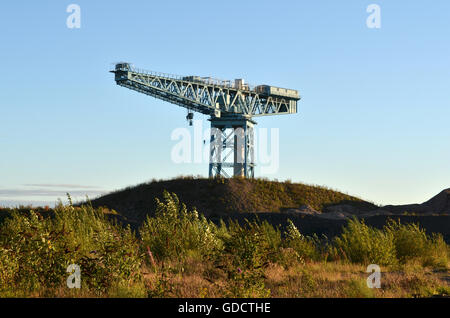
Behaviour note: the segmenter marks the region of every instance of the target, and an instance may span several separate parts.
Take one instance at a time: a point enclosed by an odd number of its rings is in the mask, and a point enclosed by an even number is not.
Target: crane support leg
[[[211,123],[210,157],[209,174],[209,178],[218,177],[230,177],[232,176],[253,178],[255,165],[254,160],[254,128],[255,122],[248,118],[235,116],[228,116],[219,118],[215,117],[210,119]]]

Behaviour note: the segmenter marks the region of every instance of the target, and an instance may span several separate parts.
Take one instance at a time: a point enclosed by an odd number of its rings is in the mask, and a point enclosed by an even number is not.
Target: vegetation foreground
[[[392,220],[381,230],[370,227],[357,219],[351,220],[338,237],[332,238],[302,235],[291,221],[284,231],[265,222],[254,221],[241,224],[231,221],[214,224],[195,210],[188,210],[175,194],[164,192],[162,200],[157,200],[155,217],[148,217],[137,233],[115,221],[114,212],[103,208],[93,208],[90,204],[79,207],[59,205],[51,216],[34,211],[23,213],[14,211],[4,219],[0,226],[0,297],[428,297],[450,295],[450,248],[439,234],[428,235],[417,225]],[[369,288],[366,281],[370,274],[366,270],[371,263],[381,267],[381,288]],[[71,273],[66,271],[70,264],[77,264],[81,270],[81,288],[67,288],[67,280]]]

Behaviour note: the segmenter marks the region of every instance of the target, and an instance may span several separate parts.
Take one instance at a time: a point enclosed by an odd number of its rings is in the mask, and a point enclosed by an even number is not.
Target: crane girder
[[[179,77],[164,75],[159,75],[135,70],[131,68],[121,69],[116,69],[112,71],[115,75],[116,84],[186,108],[190,110],[213,116],[230,115],[236,115],[248,117],[297,113],[297,102],[300,98],[292,98],[260,94],[253,90],[240,89],[198,81],[191,81]]]

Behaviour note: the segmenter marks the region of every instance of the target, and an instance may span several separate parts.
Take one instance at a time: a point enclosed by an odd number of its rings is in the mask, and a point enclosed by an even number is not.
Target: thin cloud
[[[15,208],[21,206],[28,206],[30,205],[34,207],[38,207],[38,206],[42,207],[46,206],[53,207],[57,204],[57,200],[50,201],[46,201],[26,200],[0,200],[0,207]]]
[[[104,194],[107,191],[101,190],[91,190],[87,191],[79,190],[72,190],[68,189],[67,191],[60,190],[42,189],[0,189],[0,197],[10,198],[15,197],[65,197],[67,192],[72,196],[84,196],[88,195],[90,197]]]
[[[63,188],[82,189],[99,189],[99,187],[95,186],[82,185],[72,184],[25,184],[22,186],[31,187],[51,188]]]

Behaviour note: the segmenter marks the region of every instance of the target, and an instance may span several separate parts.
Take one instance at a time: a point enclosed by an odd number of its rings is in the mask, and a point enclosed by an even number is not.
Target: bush
[[[372,298],[374,297],[374,293],[373,289],[369,288],[365,280],[353,279],[346,284],[346,285],[344,289],[345,296],[351,298]]]
[[[407,261],[417,259],[421,261],[424,266],[443,267],[447,267],[448,259],[448,247],[441,235],[434,234],[430,237],[426,233],[418,224],[401,224],[399,220],[397,221],[390,219],[384,229],[393,236],[397,258],[402,263],[406,263]]]
[[[403,263],[407,260],[415,258],[420,257],[426,252],[428,240],[427,236],[424,230],[420,229],[417,224],[408,224],[404,225],[391,219],[390,219],[385,227],[385,231],[389,233],[393,236],[397,258]]]
[[[27,214],[13,212],[10,218],[6,220],[0,229],[0,269],[2,273],[0,277],[0,286],[6,294],[5,288],[21,290],[24,294],[37,292],[44,294],[60,288],[66,288],[67,268],[69,264],[78,264],[81,268],[81,280],[83,293],[106,293],[111,288],[140,281],[141,277],[140,272],[141,261],[137,240],[131,230],[109,221],[101,209],[96,210],[89,206],[77,207],[60,205],[55,210],[54,218],[48,217],[44,218],[33,211]]]
[[[270,262],[276,261],[279,257],[282,240],[280,231],[267,222],[251,221],[245,220],[246,224],[242,226],[236,221],[230,221],[227,228],[223,222],[221,228],[220,237],[223,242],[223,249],[220,253],[216,255],[216,265],[227,273],[228,281],[225,293],[226,297],[268,297],[271,291],[265,288],[264,275],[264,270]]]
[[[222,231],[221,239],[224,245],[224,249],[221,254],[237,268],[248,269],[257,269],[266,266],[271,261],[273,261],[277,258],[281,244],[281,233],[266,221],[261,223],[257,220],[251,222],[245,219],[246,224],[242,226],[236,221],[230,221],[227,231]]]
[[[225,287],[224,294],[225,297],[246,298],[263,298],[270,297],[271,291],[265,287],[264,276],[262,272],[258,270],[241,270],[239,269],[229,274],[227,283]]]
[[[286,229],[285,236],[285,246],[294,250],[300,259],[305,260],[317,260],[321,257],[317,247],[317,243],[318,239],[314,237],[306,237],[300,233],[296,226],[295,226],[291,220],[288,220],[288,225]]]
[[[422,266],[429,266],[441,269],[449,269],[450,250],[449,245],[447,245],[443,238],[441,234],[433,233],[431,237],[428,238],[426,252],[421,258]]]
[[[447,268],[449,259],[449,248],[440,234],[427,235],[425,231],[416,224],[401,224],[400,221],[389,220],[387,225],[381,230],[367,226],[364,222],[353,219],[348,224],[343,230],[343,232],[339,237],[335,238],[332,250],[335,258],[343,258],[356,263],[374,263],[380,265],[394,265],[399,263],[404,264],[409,261],[416,260],[420,261],[423,266],[429,266],[441,268]]]
[[[163,196],[164,202],[156,198],[157,204],[156,213],[155,217],[148,216],[140,230],[140,234],[144,245],[160,260],[165,259],[185,257],[189,255],[202,257],[210,255],[216,249],[220,248],[221,242],[216,237],[217,227],[211,222],[207,221],[204,215],[200,216],[196,210],[188,211],[185,204],[181,203],[176,195],[164,191]]]
[[[363,221],[359,221],[356,219],[352,219],[344,228],[342,234],[334,239],[334,243],[336,252],[349,261],[356,263],[386,265],[391,265],[397,263],[394,239],[393,233],[380,230],[367,226]]]
[[[60,249],[64,247],[62,238],[63,232],[52,230],[50,219],[41,219],[34,211],[30,211],[29,215],[23,215],[13,212],[10,218],[5,221],[0,230],[1,257],[0,262],[0,268],[7,270],[2,276],[1,286],[20,286],[21,290],[32,291],[37,290],[43,287],[48,287],[52,288],[60,286],[65,276],[65,271],[69,264],[70,255],[65,253]]]

